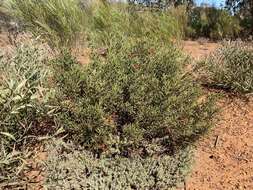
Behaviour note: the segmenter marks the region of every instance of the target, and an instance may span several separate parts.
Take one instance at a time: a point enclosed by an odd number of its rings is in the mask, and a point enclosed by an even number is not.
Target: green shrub
[[[164,46],[158,43],[154,44],[148,41],[139,41],[128,39],[114,40],[114,44],[109,47],[106,56],[101,56],[97,52],[93,52],[92,61],[89,65],[82,66],[77,63],[68,55],[53,62],[55,66],[55,74],[58,86],[59,103],[62,108],[59,119],[69,133],[74,135],[74,139],[94,150],[105,151],[111,152],[113,150],[120,154],[125,154],[130,155],[136,151],[142,149],[145,153],[145,146],[152,143],[163,145],[167,151],[172,151],[175,147],[191,143],[208,130],[210,126],[213,112],[211,104],[208,98],[204,101],[199,101],[202,96],[199,86],[194,83],[189,74],[185,73],[183,68],[187,61],[178,50],[172,46]]]
[[[14,149],[11,151],[3,145],[1,141],[0,142],[0,185],[1,189],[5,190],[10,189],[21,189],[26,188],[26,183],[22,179],[20,174],[22,173],[24,169],[26,164],[25,159],[29,156],[28,152],[25,151],[21,152],[17,151]]]
[[[241,34],[240,32],[240,37],[242,38],[246,38],[246,39],[253,35],[252,28],[253,28],[253,24],[252,19],[253,21],[253,16],[249,15],[241,17],[240,13],[239,15],[236,16],[240,18],[239,21],[240,19],[240,25],[242,29]]]
[[[49,134],[54,130],[52,127],[53,125],[52,108],[49,107],[47,103],[49,96],[49,89],[46,88],[45,82],[48,76],[45,59],[45,51],[43,51],[39,48],[24,45],[19,47],[12,53],[10,55],[6,54],[1,55],[0,60],[0,189],[10,189],[19,188],[21,189],[26,187],[25,179],[21,177],[26,164],[25,159],[29,157],[26,150],[29,143],[34,142],[41,136]]]
[[[163,155],[158,157],[142,158],[138,156],[132,159],[119,157],[113,158],[107,158],[105,157],[98,159],[86,151],[75,150],[75,146],[57,141],[48,146],[48,158],[45,162],[46,167],[45,174],[46,172],[44,188],[49,189],[98,189],[108,190],[111,189],[123,190],[138,189],[142,190],[145,189],[153,189],[166,190],[171,189],[183,182],[185,177],[189,171],[189,166],[192,161],[192,154],[189,148],[182,150],[175,155],[171,156],[167,155]]]
[[[25,136],[46,133],[47,128],[49,120],[45,117],[51,108],[46,106],[47,96],[49,94],[49,90],[45,88],[45,84],[44,82],[47,75],[47,70],[45,67],[45,58],[44,60],[42,50],[35,48],[31,48],[24,45],[19,47],[10,57],[6,55],[2,55],[0,59],[0,126],[1,126],[0,130],[1,142],[5,141],[9,143],[9,140],[19,143],[24,140]]]
[[[214,40],[220,40],[226,38],[228,38],[233,39],[238,37],[241,30],[239,19],[235,16],[232,16],[228,11],[224,10],[218,9],[211,7],[203,8],[205,7],[197,7],[192,10],[189,14],[188,25],[189,25],[190,33],[189,32],[190,37],[206,37],[210,38]]]
[[[231,90],[237,92],[245,93],[249,93],[253,91],[253,53],[252,49],[241,42],[226,42],[217,50],[205,60],[201,62],[198,68],[199,72],[200,79],[206,84],[222,88]]]
[[[53,48],[70,47],[74,46],[77,40],[81,41],[83,37],[84,38],[83,34],[86,21],[85,17],[85,13],[83,9],[79,6],[79,0],[46,0],[42,1],[34,0],[28,0],[24,1],[16,0],[7,0],[7,5],[9,8],[9,12],[16,17],[16,19],[24,23],[28,31],[32,32],[36,36],[34,37],[39,37],[46,42]]]
[[[192,28],[188,25],[189,21],[189,14],[186,5],[182,5],[168,9],[169,14],[174,18],[175,18],[178,24],[179,30],[179,32],[181,32],[180,36],[183,37],[185,37],[190,36]]]
[[[226,11],[220,11],[216,21],[215,20],[216,24],[212,25],[214,26],[212,30],[210,32],[210,37],[211,39],[220,40],[225,38],[230,39],[232,38],[233,39],[239,36],[241,29],[239,21],[236,17],[232,16]]]

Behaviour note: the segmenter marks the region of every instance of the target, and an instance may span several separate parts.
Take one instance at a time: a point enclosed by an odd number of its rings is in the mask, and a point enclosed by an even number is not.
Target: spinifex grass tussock
[[[48,43],[52,48],[60,49],[63,47],[73,47],[82,40],[86,39],[96,44],[103,45],[110,43],[111,37],[113,35],[121,35],[130,36],[136,38],[147,36],[151,40],[158,40],[166,42],[172,39],[177,39],[183,36],[183,30],[180,21],[169,12],[167,11],[150,12],[152,11],[139,12],[133,11],[126,6],[120,5],[113,5],[106,2],[99,1],[95,2],[87,3],[83,6],[78,0],[50,0],[42,1],[30,0],[26,1],[8,0],[9,12],[24,25],[27,30],[31,32],[36,36]]]
[[[211,86],[217,87],[236,92],[243,93],[249,93],[253,92],[253,51],[251,47],[239,41],[236,42],[224,42],[222,46],[219,48],[211,55],[205,60],[199,63],[198,67],[199,75],[200,80],[204,83]]]
[[[172,39],[178,39],[183,36],[183,31],[180,22],[170,12],[166,11],[161,11],[155,12],[149,11],[139,12],[132,10],[125,6],[115,6],[105,3],[96,3],[91,9],[92,15],[90,18],[90,29],[88,34],[91,40],[96,42],[96,44],[103,45],[108,45],[112,39],[112,36],[120,36],[131,37],[136,39],[146,37],[150,39],[150,41],[161,41],[168,42]]]

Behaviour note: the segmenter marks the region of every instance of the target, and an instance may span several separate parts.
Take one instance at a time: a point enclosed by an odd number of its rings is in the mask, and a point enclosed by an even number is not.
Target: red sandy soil
[[[7,47],[5,46],[9,44],[9,43],[8,39],[7,34],[4,33],[0,33],[0,47]]]
[[[9,41],[7,33],[3,32],[1,33],[0,34],[0,50],[2,51],[6,51],[12,48],[12,46]]]
[[[198,60],[206,56],[212,52],[218,47],[218,43],[210,42],[204,39],[200,39],[200,40],[193,41],[189,40],[185,41],[182,42],[183,50],[189,54],[195,59]]]
[[[90,56],[91,50],[89,48],[85,48],[81,50],[76,50],[74,53],[75,56],[76,54],[77,60],[80,64],[85,65],[89,63],[90,61],[89,54]]]
[[[195,162],[192,173],[188,180],[186,182],[186,190],[231,190],[238,189],[253,190],[253,113],[253,100],[245,102],[238,98],[225,97],[219,103],[221,113],[219,117],[219,121],[209,135],[200,142],[197,147]]]
[[[253,97],[247,101],[240,98],[232,97],[227,95],[219,101],[218,105],[220,109],[220,113],[218,117],[219,120],[216,125],[207,136],[198,143],[192,173],[186,181],[184,190],[234,190],[238,189],[253,190]],[[196,59],[198,59],[205,56],[215,49],[218,45],[214,43],[205,42],[200,44],[199,42],[191,41],[185,41],[184,50]]]
[[[28,163],[26,164],[29,169],[28,171],[24,173],[24,179],[26,182],[26,188],[29,190],[29,189],[34,190],[43,190],[44,188],[43,189],[44,176],[43,163],[47,158],[47,154],[44,150],[44,148],[43,146],[39,146],[35,148],[33,152],[34,156],[30,159],[25,161]]]

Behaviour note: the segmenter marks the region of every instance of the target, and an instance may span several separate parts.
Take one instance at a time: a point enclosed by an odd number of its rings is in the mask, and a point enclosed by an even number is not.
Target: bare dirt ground
[[[193,41],[189,40],[185,41],[182,42],[183,50],[187,53],[191,55],[194,59],[198,60],[206,56],[212,52],[219,46],[218,43],[212,42],[208,42],[207,40],[201,39],[199,40]]]
[[[10,48],[11,45],[10,44],[7,33],[0,33],[0,49],[5,49]]]
[[[253,189],[253,97],[247,101],[227,95],[219,101],[218,105],[220,109],[220,113],[218,117],[219,120],[216,125],[211,131],[197,146],[195,157],[195,163],[193,167],[192,173],[186,181],[184,190],[234,190],[238,189],[251,190]],[[218,44],[205,42],[200,43],[195,41],[185,41],[183,49],[195,59],[199,59],[207,55],[218,47]]]

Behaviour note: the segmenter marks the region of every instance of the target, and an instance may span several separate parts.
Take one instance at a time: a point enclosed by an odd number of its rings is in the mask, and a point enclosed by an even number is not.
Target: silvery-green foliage
[[[20,177],[26,164],[25,160],[29,156],[25,146],[29,142],[48,132],[48,128],[51,119],[52,109],[47,103],[50,96],[50,90],[46,88],[46,83],[48,75],[48,70],[46,66],[45,51],[30,44],[29,45],[22,45],[9,54],[3,53],[0,58],[0,188],[7,189],[21,188],[25,186],[25,181]]]
[[[26,165],[25,159],[26,159],[30,156],[29,152],[24,150],[22,152],[14,149],[11,151],[9,151],[9,148],[4,145],[2,141],[0,141],[0,185],[1,189],[5,190],[6,189],[21,189],[25,188],[25,184],[20,175],[23,171]]]
[[[75,146],[70,144],[66,144],[58,140],[59,141],[49,142],[48,149],[49,152],[47,161],[45,162],[46,166],[46,175],[44,185],[44,189],[69,189],[112,190],[129,190],[133,189],[144,190],[149,190],[153,189],[166,190],[170,189],[182,183],[189,170],[189,166],[191,163],[191,149],[189,148],[180,151],[173,156],[165,155],[143,158],[139,156],[132,158],[118,157],[110,158],[102,156],[98,159],[88,152],[86,151],[75,150]]]
[[[50,108],[45,107],[49,97],[49,90],[45,86],[45,82],[47,79],[47,71],[44,53],[46,53],[41,49],[34,47],[29,47],[25,45],[22,45],[9,55],[3,54],[0,59],[0,127],[1,137],[4,137],[4,139],[13,140],[17,142],[29,132],[33,127],[37,127],[39,125],[39,121]]]
[[[197,67],[199,74],[199,78],[206,84],[234,91],[236,92],[247,93],[253,92],[253,51],[252,47],[248,46],[242,42],[238,41],[233,42],[229,41],[230,42],[224,42],[220,48],[219,48],[212,54],[203,61],[199,63]]]

